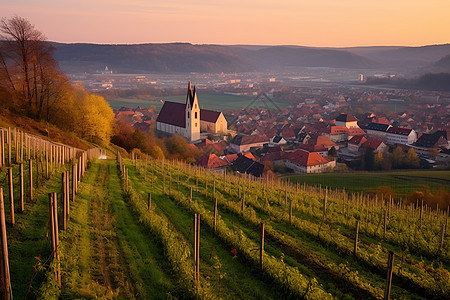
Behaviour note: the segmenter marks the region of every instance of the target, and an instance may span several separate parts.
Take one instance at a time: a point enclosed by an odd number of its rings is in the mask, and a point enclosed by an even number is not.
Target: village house
[[[414,143],[417,139],[417,135],[415,131],[412,129],[397,127],[391,127],[387,130],[386,139],[386,143],[391,145],[398,144],[410,144]]]
[[[264,144],[269,142],[269,138],[265,136],[261,135],[236,135],[231,141],[229,146],[228,147],[228,151],[231,153],[239,153],[246,152],[250,151],[251,148],[259,148],[263,147]]]
[[[285,165],[296,173],[321,173],[327,171],[331,171],[335,166],[336,162],[333,160],[328,160],[316,152],[308,152],[300,149],[290,153],[287,153],[285,159]]]
[[[416,142],[412,144],[414,149],[417,154],[425,155],[429,155],[432,149],[438,152],[442,149],[439,148],[448,149],[447,131],[437,131],[432,134],[422,134]]]
[[[382,140],[382,141],[386,141],[387,130],[391,127],[391,125],[378,123],[369,123],[365,129],[366,132],[368,137],[370,137]]]

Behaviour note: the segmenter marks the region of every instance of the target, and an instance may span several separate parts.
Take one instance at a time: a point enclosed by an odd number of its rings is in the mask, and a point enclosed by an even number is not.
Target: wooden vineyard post
[[[65,190],[65,195],[67,206],[67,216],[71,215],[70,214],[70,171],[66,171]]]
[[[29,180],[30,196],[30,201],[33,201],[33,168],[32,159],[30,159],[29,162]]]
[[[446,228],[444,224],[442,224],[441,227],[440,245],[439,250],[442,250],[443,248],[444,243],[445,229]]]
[[[11,225],[13,225],[15,224],[14,207],[14,196],[13,177],[12,168],[11,166],[8,170],[9,186],[9,195],[10,205],[10,209]]]
[[[207,200],[208,196],[208,183],[206,177],[205,179],[205,197]]]
[[[323,211],[323,219],[326,219],[327,209],[327,203],[328,193],[328,189],[326,189],[325,192],[324,204]]]
[[[75,202],[76,191],[77,179],[76,180],[77,172],[77,168],[76,164],[73,164],[72,169],[72,202]]]
[[[359,229],[359,221],[357,220],[355,224],[355,233],[354,250],[354,256],[357,256],[358,239]]]
[[[3,188],[0,187],[0,220],[1,242],[1,254],[2,254],[0,266],[1,266],[1,275],[0,277],[2,281],[1,284],[1,291],[4,295],[4,299],[11,299],[11,295],[12,291],[11,292],[10,278],[9,261],[7,241],[6,224],[5,210],[4,205],[3,192]]]
[[[197,289],[198,288],[199,282],[199,255],[200,235],[200,214],[195,214],[194,223],[194,280],[196,284]]]
[[[151,211],[151,193],[148,193],[148,211]]]
[[[66,230],[67,222],[67,206],[65,192],[65,178],[66,173],[64,172],[62,173],[61,192],[61,198],[63,206],[63,230]]]
[[[260,266],[261,272],[263,271],[264,263],[264,223],[261,223],[261,238],[260,255]]]
[[[0,129],[0,161],[0,167],[4,166],[5,164],[4,142],[4,133],[3,129]]]
[[[193,190],[192,186],[191,188],[190,186],[190,202],[192,202],[193,198],[192,196]]]
[[[171,195],[171,191],[172,181],[172,174],[173,173],[169,172],[169,195]]]
[[[420,215],[420,224],[419,228],[423,227],[422,226],[423,218],[423,198],[421,202]]]
[[[124,173],[125,179],[125,186],[127,194],[128,192],[128,170],[124,165],[125,171],[125,175]]]
[[[384,225],[383,238],[385,238],[387,229],[387,212],[385,209],[384,214]]]
[[[388,212],[388,219],[390,222],[391,210],[392,200],[392,196],[390,195],[389,199]]]
[[[241,211],[243,212],[245,208],[245,192],[244,190],[241,202]]]
[[[213,227],[214,231],[214,235],[216,233],[217,221],[218,210],[217,209],[217,198],[213,198],[215,199],[214,202],[214,229]]]
[[[20,204],[20,211],[23,212],[24,210],[24,174],[23,163],[20,163],[19,170],[20,168],[20,178],[19,176],[20,184]]]
[[[12,143],[11,138],[11,128],[8,128],[7,136],[8,148],[8,166],[11,166],[12,161],[11,160],[12,151],[11,146],[12,148],[11,141]]]
[[[292,219],[293,207],[293,203],[292,199],[290,199],[289,212],[289,224],[292,225]]]
[[[285,192],[285,207],[287,207],[288,199],[288,193],[287,191],[288,183],[286,179]]]
[[[445,227],[445,231],[447,231],[448,225],[448,221],[450,206],[447,207],[446,220]]]
[[[57,262],[57,266],[55,270],[55,279],[58,283],[61,288],[61,276],[60,272],[59,253],[58,249],[59,243],[58,221],[57,204],[57,193],[52,193],[50,197],[51,199],[50,213],[51,213],[52,236],[52,247],[54,260],[55,258]]]
[[[162,176],[163,184],[163,194],[165,194],[165,174],[164,172]]]
[[[213,199],[215,199],[215,177],[214,175],[213,182]]]
[[[391,251],[389,251],[388,258],[387,269],[387,273],[385,287],[384,298],[385,300],[389,300],[390,299],[390,295],[392,276],[393,271],[394,253]]]

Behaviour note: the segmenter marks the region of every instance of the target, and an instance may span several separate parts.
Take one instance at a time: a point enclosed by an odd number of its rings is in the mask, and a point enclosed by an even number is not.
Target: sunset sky
[[[0,0],[0,16],[6,18],[16,15],[25,17],[52,41],[65,42],[120,43],[188,42],[198,44],[253,44],[276,45],[284,44],[314,46],[331,46],[335,47],[379,45],[408,45],[412,46],[450,43],[450,0],[444,0],[297,0],[229,0],[225,1],[205,0],[127,0]]]

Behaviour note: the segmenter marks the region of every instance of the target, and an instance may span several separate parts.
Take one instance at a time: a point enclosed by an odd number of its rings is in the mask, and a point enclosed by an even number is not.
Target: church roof
[[[191,88],[191,84],[189,80],[188,87],[186,103],[187,105],[188,101],[189,101],[191,109],[192,109],[194,100],[196,95],[196,90],[195,85],[193,91]]]
[[[186,104],[166,101],[163,105],[159,114],[156,121],[162,123],[164,123],[184,128],[186,127],[186,116],[185,114]]]
[[[341,113],[336,119],[336,121],[347,122],[359,121],[352,115],[350,114],[347,114]]]
[[[219,117],[221,112],[214,111],[210,110],[202,109],[200,111],[200,120],[203,121],[214,123],[216,122]]]

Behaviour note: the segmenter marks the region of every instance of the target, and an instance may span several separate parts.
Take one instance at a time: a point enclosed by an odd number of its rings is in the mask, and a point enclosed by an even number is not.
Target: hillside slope
[[[279,69],[286,67],[327,67],[364,68],[377,66],[375,62],[360,55],[343,50],[284,46],[248,47],[215,45],[196,45],[184,43],[156,44],[121,45],[75,44],[67,44],[53,43],[56,48],[55,56],[61,67],[66,73],[95,72],[99,70],[103,70],[106,66],[118,73],[143,73],[160,72],[164,73],[183,72],[208,72],[212,73],[231,72],[241,72]]]

